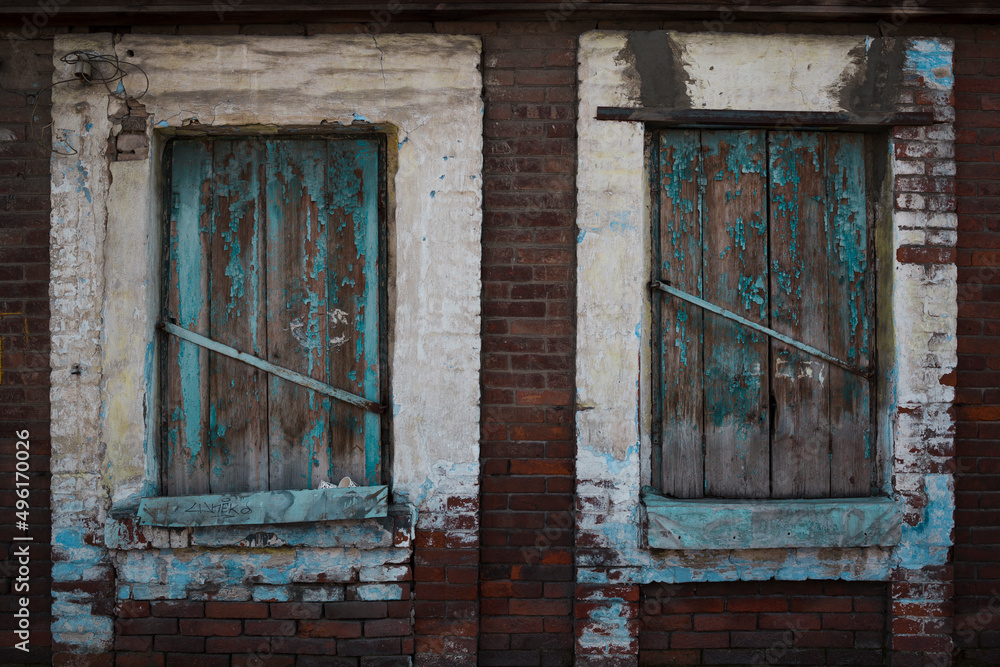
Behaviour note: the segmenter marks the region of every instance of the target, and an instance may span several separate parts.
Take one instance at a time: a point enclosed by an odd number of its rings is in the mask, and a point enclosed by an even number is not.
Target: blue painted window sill
[[[655,549],[727,550],[739,549],[853,547],[894,546],[901,540],[901,513],[892,499],[883,497],[786,500],[677,499],[664,497],[647,486],[643,491],[642,500],[646,510],[648,547]]]
[[[190,508],[191,501],[207,502],[214,496],[195,496],[168,498],[144,498],[113,505],[105,530],[105,540],[108,548],[123,550],[236,547],[255,548],[282,547],[382,549],[387,548],[409,548],[412,543],[416,512],[412,505],[386,505],[387,487],[354,487],[348,495],[378,494],[380,510],[369,511],[356,504],[351,512],[331,511],[313,512],[296,516],[286,513],[271,520],[267,515],[243,515],[243,521],[222,523],[201,520],[173,521],[162,509],[164,501],[181,502],[180,507]],[[284,492],[265,492],[261,494],[232,494],[221,497],[230,498],[249,495],[262,495],[276,501]],[[153,515],[152,522],[143,519],[143,515]],[[348,491],[344,489],[324,489],[323,491]]]
[[[297,523],[337,520],[357,520],[387,516],[388,486],[336,488],[290,491],[273,491],[208,495],[141,498],[138,509],[139,524],[146,525],[173,527]]]

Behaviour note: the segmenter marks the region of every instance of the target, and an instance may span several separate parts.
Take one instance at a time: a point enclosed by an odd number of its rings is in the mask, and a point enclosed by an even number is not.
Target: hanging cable
[[[59,85],[78,81],[86,83],[103,83],[110,96],[126,101],[139,99],[149,91],[149,77],[139,65],[120,60],[116,54],[99,54],[80,51],[74,51],[59,59],[73,68],[73,78],[56,81],[34,93],[21,93],[26,99],[33,98],[29,133],[33,142],[40,147],[58,155],[75,155],[78,151],[68,145],[70,152],[64,152],[46,146],[38,135],[35,122],[38,101],[41,95]],[[136,94],[129,93],[125,81],[130,72],[127,68],[132,68],[143,76],[143,89]],[[43,133],[52,126],[51,122],[41,128]]]

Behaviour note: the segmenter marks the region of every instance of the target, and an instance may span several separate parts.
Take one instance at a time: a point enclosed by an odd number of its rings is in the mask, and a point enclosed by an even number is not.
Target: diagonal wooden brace
[[[872,377],[873,371],[869,369],[864,369],[848,362],[832,356],[804,343],[791,338],[774,330],[749,320],[702,299],[677,289],[662,281],[652,281],[648,287],[659,290],[704,309],[741,324],[823,360],[833,364],[861,377],[868,378]]]
[[[378,414],[385,413],[385,406],[370,400],[331,386],[307,376],[279,366],[245,353],[169,322],[160,322],[157,327],[172,335],[207,349],[244,363],[284,379],[344,402]]]

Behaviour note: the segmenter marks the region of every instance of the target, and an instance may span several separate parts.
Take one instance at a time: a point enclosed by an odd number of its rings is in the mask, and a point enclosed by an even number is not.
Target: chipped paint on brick
[[[358,599],[364,601],[387,601],[404,599],[404,587],[397,584],[367,584],[354,587],[354,591]],[[405,594],[408,599],[408,589],[405,589]]]
[[[906,70],[923,77],[923,85],[937,90],[950,90],[954,84],[954,80],[952,66],[953,46],[950,42],[936,39],[912,39],[906,52]]]

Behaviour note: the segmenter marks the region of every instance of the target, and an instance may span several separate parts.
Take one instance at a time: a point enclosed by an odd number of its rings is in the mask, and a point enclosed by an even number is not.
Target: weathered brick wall
[[[48,312],[49,151],[31,140],[32,94],[51,82],[52,42],[33,31],[26,40],[18,32],[6,33],[0,45],[0,239],[0,510],[0,590],[4,595],[0,615],[0,664],[48,664],[51,659],[49,625],[50,595],[49,471]],[[16,445],[22,431],[28,431],[29,530],[23,531],[15,527],[16,477],[18,460]],[[10,648],[19,639],[12,634],[19,621],[14,616],[25,591],[14,586],[28,584],[30,653]],[[41,135],[49,120],[50,94],[41,93],[36,110],[36,133]],[[16,551],[29,543],[26,582]],[[31,536],[31,542],[12,542],[12,536]]]
[[[596,27],[546,23],[408,24],[390,21],[377,29],[483,33],[486,125],[484,214],[482,500],[455,499],[434,517],[422,517],[415,544],[414,602],[385,602],[277,603],[137,602],[117,610],[119,664],[170,664],[172,660],[202,664],[310,664],[292,654],[316,655],[317,664],[406,665],[397,656],[418,655],[417,664],[477,664],[523,664],[568,664],[572,655],[573,573],[572,569],[574,276],[575,50],[576,31]],[[958,176],[959,368],[956,378],[957,493],[955,567],[956,664],[1000,664],[1000,454],[1000,360],[994,339],[1000,334],[1000,168],[996,167],[1000,101],[1000,42],[996,28],[961,29],[956,50],[956,156]],[[624,594],[635,613],[640,664],[750,662],[764,652],[789,664],[810,662],[882,664],[890,590],[941,601],[941,609],[910,618],[897,614],[896,631],[914,639],[896,649],[927,650],[949,626],[948,570],[891,584],[808,582],[647,586]],[[13,507],[14,431],[31,431],[32,506],[32,663],[49,663],[47,630],[48,452],[47,329],[48,154],[27,141],[28,108],[22,95],[0,92],[0,312],[25,312],[30,336],[23,338],[23,319],[0,318],[3,378],[0,384],[0,486],[4,508]],[[23,42],[15,55],[8,39],[0,47],[0,85],[26,93],[51,79],[51,41],[40,39]],[[330,26],[256,26],[245,31],[298,34],[310,31],[354,32],[359,25]],[[905,260],[946,264],[948,256],[913,251]],[[26,656],[0,648],[0,663],[14,664]],[[907,188],[918,195],[935,184],[908,180]],[[39,124],[47,124],[47,94],[39,105]],[[5,606],[0,629],[7,632],[14,622]],[[10,567],[10,544],[6,532],[0,548]],[[2,570],[0,584],[10,592],[9,569]],[[482,515],[481,551],[474,517]],[[63,664],[83,664],[78,657],[62,656]],[[110,655],[92,663],[112,665]],[[178,32],[205,32],[199,26]]]
[[[643,586],[639,613],[639,664],[645,666],[672,664],[689,665],[755,664],[812,665],[882,665],[885,652],[885,632],[887,605],[886,584],[877,582],[806,582],[746,582]]]
[[[955,588],[955,642],[959,664],[1000,665],[1000,467],[1000,351],[996,339],[1000,332],[1000,167],[996,162],[1000,154],[1000,35],[996,25],[964,30],[956,45],[956,148],[958,195],[958,248],[959,354],[956,394],[956,545],[954,550]]]
[[[484,67],[486,104],[483,257],[484,336],[483,342],[482,485],[482,541],[480,588],[482,612],[479,665],[564,665],[572,659],[574,453],[572,411],[574,377],[575,197],[576,35],[555,31],[548,23],[500,24],[498,32],[484,37]]]
[[[263,666],[408,667],[413,649],[410,600],[394,601],[363,601],[267,603],[256,602],[132,601],[119,605],[115,644],[117,667],[155,667],[174,664],[196,664],[204,667]]]

